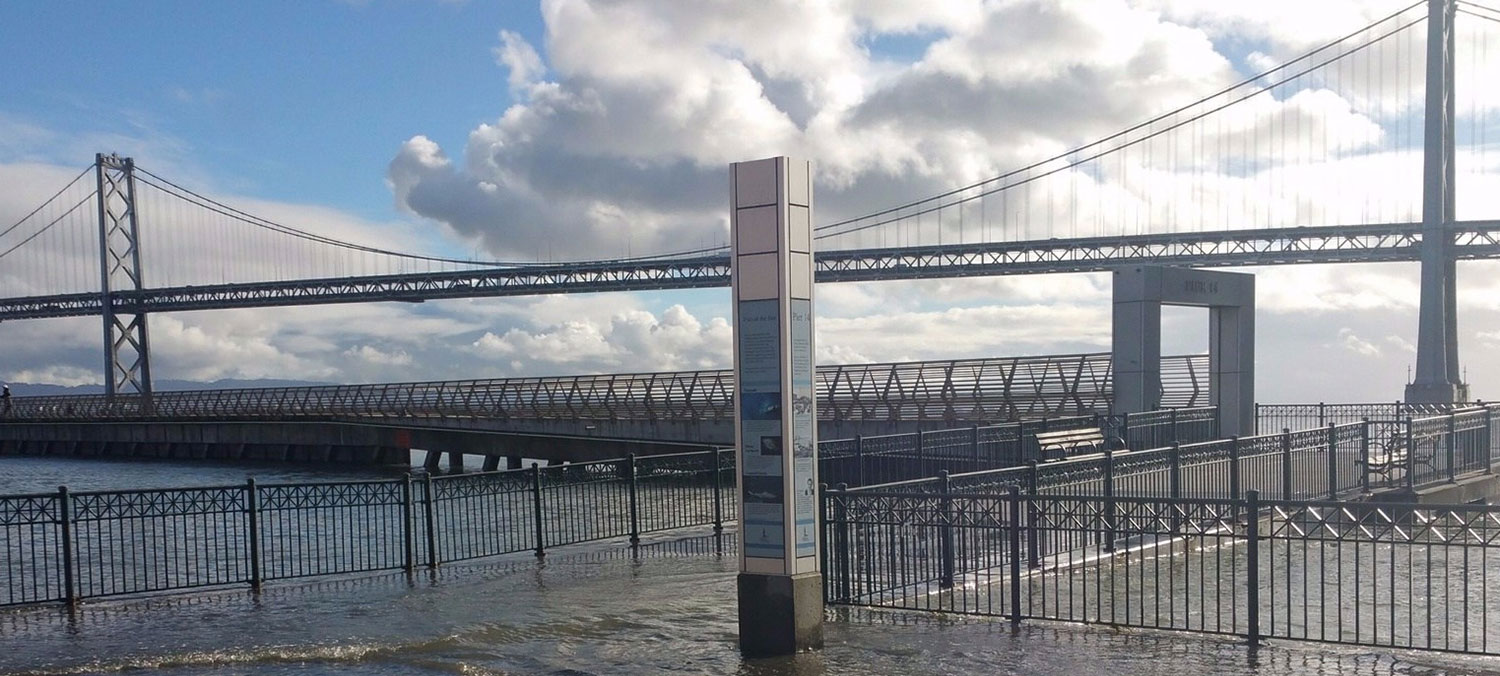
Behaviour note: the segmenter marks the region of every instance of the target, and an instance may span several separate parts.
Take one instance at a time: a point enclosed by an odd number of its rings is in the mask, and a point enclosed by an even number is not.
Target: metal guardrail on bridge
[[[192,419],[463,418],[497,420],[732,420],[732,372],[727,370],[468,380],[382,384],[157,392],[148,403],[136,396],[107,397],[100,395],[15,397],[7,415],[12,419],[35,421],[133,419]],[[817,374],[819,419],[976,423],[1092,413],[1109,409],[1111,386],[1109,353],[936,361],[819,367]],[[1164,406],[1199,406],[1208,403],[1207,355],[1163,357]]]

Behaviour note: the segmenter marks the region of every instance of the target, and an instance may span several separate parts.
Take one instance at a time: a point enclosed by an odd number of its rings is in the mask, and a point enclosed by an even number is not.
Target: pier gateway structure
[[[1112,413],[1119,414],[1157,410],[1161,405],[1161,305],[1201,306],[1209,309],[1210,402],[1219,408],[1220,432],[1226,435],[1248,435],[1255,431],[1254,365],[1254,276],[1250,274],[1150,266],[1142,266],[1118,270],[1114,272],[1112,346],[1114,383]]]

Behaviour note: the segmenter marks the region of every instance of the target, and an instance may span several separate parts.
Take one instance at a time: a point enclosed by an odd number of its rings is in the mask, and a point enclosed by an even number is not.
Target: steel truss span
[[[533,420],[582,420],[727,421],[733,419],[731,370],[518,378],[363,385],[155,392],[149,414],[135,397],[90,395],[15,398],[8,419],[31,421],[149,419],[273,420],[351,418]],[[840,421],[938,421],[972,423],[1088,413],[1109,410],[1110,354],[1093,354],[830,366],[818,368],[819,418]],[[1163,357],[1164,405],[1184,407],[1208,404],[1207,355]]]
[[[816,280],[822,282],[928,279],[973,276],[1105,271],[1125,265],[1152,264],[1204,267],[1336,263],[1420,261],[1421,224],[1401,224],[1291,228],[871,249],[820,252],[816,256]],[[115,312],[156,312],[384,301],[418,302],[437,299],[721,287],[729,284],[729,267],[726,255],[648,262],[618,261],[478,270],[179,287],[115,292]],[[99,315],[103,307],[100,295],[91,293],[0,299],[0,320]],[[1500,221],[1469,221],[1452,224],[1453,255],[1460,260],[1500,258]]]

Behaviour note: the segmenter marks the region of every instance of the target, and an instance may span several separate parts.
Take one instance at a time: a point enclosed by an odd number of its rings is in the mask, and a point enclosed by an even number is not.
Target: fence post
[[[1180,440],[1180,436],[1178,426],[1178,411],[1175,407],[1169,410],[1170,434],[1170,441],[1175,442]]]
[[[436,534],[435,494],[432,481],[432,476],[430,472],[423,476],[424,510],[424,515],[426,530],[427,568],[432,569],[439,564]]]
[[[865,470],[865,463],[863,453],[863,435],[856,435],[855,439],[856,479],[857,485],[862,486],[868,485],[866,481]]]
[[[1182,497],[1181,480],[1181,471],[1180,442],[1175,440],[1171,444],[1169,455],[1169,497],[1175,501]],[[1171,532],[1175,537],[1181,533],[1181,505],[1174,502],[1171,509],[1172,517],[1169,524]]]
[[[973,464],[973,470],[978,471],[985,468],[981,466],[980,459],[980,434],[978,425],[971,425],[971,456]]]
[[[637,459],[635,453],[629,453],[627,457],[627,474],[629,521],[630,525],[629,540],[632,546],[638,545],[640,538],[637,486]]]
[[[1239,451],[1240,453],[1240,437],[1231,435],[1229,449],[1229,498],[1232,500],[1241,495],[1241,473]]]
[[[1029,500],[1028,504],[1027,533],[1028,563],[1030,568],[1036,568],[1040,566],[1040,554],[1039,529],[1040,515],[1036,506],[1035,500]],[[1035,498],[1038,493],[1039,476],[1038,463],[1034,460],[1030,460],[1026,463],[1028,467],[1027,478],[1027,494]]]
[[[536,545],[535,554],[538,558],[545,556],[543,524],[541,481],[540,467],[538,463],[533,462],[531,467],[532,473],[531,482],[534,518],[533,522],[534,528],[534,537]]]
[[[1104,453],[1104,474],[1103,478],[1104,504],[1104,523],[1105,529],[1102,539],[1102,545],[1103,551],[1112,552],[1114,548],[1115,520],[1114,487],[1113,477],[1114,473],[1113,451],[1106,449]]]
[[[1021,621],[1020,585],[1021,577],[1021,563],[1022,553],[1020,547],[1020,532],[1021,528],[1020,507],[1021,498],[1018,486],[1010,484],[1008,495],[1009,509],[1011,523],[1009,543],[1011,553],[1010,572],[1011,619],[1013,626],[1019,625]]]
[[[1288,500],[1293,499],[1292,453],[1291,448],[1291,433],[1289,428],[1283,428],[1281,443],[1282,449],[1282,493],[1279,499]]]
[[[916,433],[916,466],[917,474],[912,478],[923,477],[927,476],[924,466],[925,431],[919,429]],[[909,477],[901,477],[902,480]]]
[[[1326,425],[1326,410],[1325,403],[1320,401],[1318,404],[1318,424],[1320,427]]]
[[[68,490],[65,486],[59,486],[58,493],[58,510],[62,556],[64,600],[70,608],[78,602],[75,587],[73,555],[71,500]]]
[[[1447,462],[1447,466],[1448,481],[1451,483],[1456,482],[1456,414],[1450,413],[1447,417],[1447,430],[1445,447],[1445,451]]]
[[[253,590],[259,591],[261,587],[261,559],[259,529],[259,515],[258,492],[254,478],[248,478],[246,482],[246,508],[248,519],[248,547],[249,553],[250,583]]]
[[[403,543],[404,549],[403,569],[409,574],[414,571],[414,537],[412,487],[412,479],[411,474],[407,473],[402,482]]]
[[[939,477],[941,493],[939,543],[941,553],[940,570],[940,588],[947,589],[952,587],[954,583],[954,568],[953,523],[951,489],[949,474],[948,470],[941,470]]]
[[[721,449],[715,449],[711,451],[713,468],[712,472],[713,480],[712,480],[714,499],[713,530],[716,536],[722,533],[723,516],[722,511],[722,486]]]
[[[1371,421],[1368,417],[1364,417],[1361,432],[1360,450],[1361,482],[1362,493],[1370,493],[1370,481],[1369,477],[1370,471],[1369,464],[1369,460]]]
[[[1130,414],[1127,412],[1120,415],[1120,424],[1118,433],[1121,439],[1125,444],[1127,448],[1134,448],[1135,445],[1129,434],[1130,429],[1129,424]]]
[[[1175,499],[1181,498],[1181,471],[1180,442],[1174,441],[1170,445],[1169,456],[1169,497]]]
[[[1328,480],[1328,497],[1331,501],[1336,498],[1339,489],[1337,475],[1337,433],[1335,424],[1331,423],[1327,424],[1327,458]]]
[[[1405,421],[1405,447],[1407,451],[1406,455],[1405,470],[1407,487],[1414,490],[1415,482],[1415,461],[1417,454],[1414,444],[1414,435],[1413,430],[1412,419],[1409,415]]]
[[[1026,439],[1027,424],[1025,420],[1020,420],[1016,427],[1017,432],[1016,443],[1016,454],[1014,463],[1019,464],[1031,459],[1039,459],[1035,456],[1030,454]]]
[[[852,599],[852,582],[853,572],[851,568],[852,554],[850,550],[849,527],[847,508],[847,484],[841,482],[837,487],[834,509],[835,534],[834,539],[838,573],[838,585],[842,601],[849,603]]]
[[[1246,530],[1247,550],[1246,582],[1247,588],[1247,639],[1253,645],[1258,644],[1260,636],[1259,615],[1259,557],[1258,544],[1259,526],[1258,522],[1259,504],[1259,491],[1251,490],[1245,493],[1247,520]]]
[[[1484,473],[1489,474],[1493,473],[1493,462],[1495,450],[1492,438],[1492,411],[1486,407],[1483,418],[1484,423],[1483,430],[1483,435],[1485,452],[1483,456],[1484,458]]]

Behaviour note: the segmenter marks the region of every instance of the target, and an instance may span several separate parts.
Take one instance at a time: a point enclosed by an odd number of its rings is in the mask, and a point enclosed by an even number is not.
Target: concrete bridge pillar
[[[1451,403],[1469,401],[1469,387],[1463,381],[1458,358],[1456,290],[1456,262],[1452,254],[1453,236],[1449,229],[1456,216],[1456,168],[1454,148],[1454,3],[1450,0],[1429,0],[1424,137],[1424,166],[1419,319],[1416,364],[1413,382],[1406,386],[1404,400],[1409,403]]]

